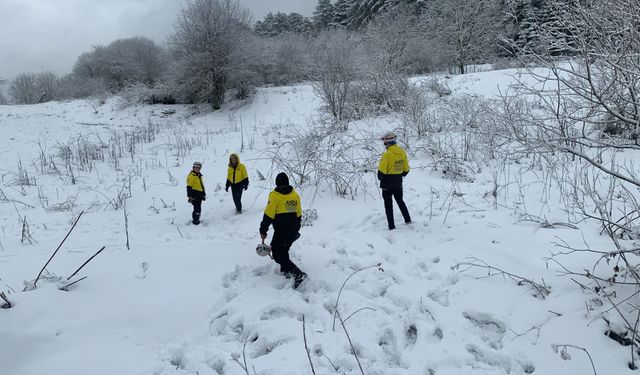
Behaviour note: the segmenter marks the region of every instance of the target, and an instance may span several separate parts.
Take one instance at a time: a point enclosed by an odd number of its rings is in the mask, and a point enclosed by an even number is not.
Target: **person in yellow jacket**
[[[249,180],[246,168],[244,164],[240,163],[240,159],[238,154],[232,153],[229,158],[228,170],[225,191],[228,191],[231,186],[232,197],[238,214],[242,212],[242,206],[241,199],[243,190],[247,190],[249,184]]]
[[[299,232],[301,225],[302,210],[300,197],[289,183],[288,176],[284,173],[279,173],[276,177],[276,187],[269,195],[268,201],[259,230],[260,236],[263,241],[267,238],[267,232],[270,225],[273,225],[274,231],[271,244],[273,258],[280,266],[281,273],[287,278],[294,278],[293,288],[297,288],[306,278],[307,274],[301,271],[291,260],[289,256],[289,251],[292,245],[300,236]]]
[[[203,165],[199,162],[194,162],[192,169],[188,175],[186,180],[187,186],[187,190],[188,202],[193,205],[192,220],[193,224],[197,225],[200,224],[201,206],[202,201],[206,200],[206,193],[202,179],[202,175],[200,172]]]
[[[382,192],[389,231],[395,229],[392,197],[394,198],[403,216],[405,223],[411,223],[411,218],[403,198],[403,178],[408,174],[410,169],[408,159],[406,153],[401,147],[396,144],[396,136],[392,131],[381,138],[386,149],[381,158],[377,174]]]

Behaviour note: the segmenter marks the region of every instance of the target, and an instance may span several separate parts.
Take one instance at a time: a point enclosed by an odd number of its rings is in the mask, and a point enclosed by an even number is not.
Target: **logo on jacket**
[[[297,206],[297,200],[288,200],[286,201],[285,202],[285,208],[287,212],[296,212]]]

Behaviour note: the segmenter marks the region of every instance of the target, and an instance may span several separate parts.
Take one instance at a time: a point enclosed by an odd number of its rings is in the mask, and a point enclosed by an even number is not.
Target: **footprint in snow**
[[[506,332],[506,324],[500,320],[494,317],[489,314],[475,311],[463,311],[463,317],[467,319],[475,328],[476,332],[485,343],[494,349],[502,349],[502,341]]]

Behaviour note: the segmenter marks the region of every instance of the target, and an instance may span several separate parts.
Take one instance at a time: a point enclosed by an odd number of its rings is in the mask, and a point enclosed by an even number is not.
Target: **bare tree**
[[[213,109],[219,109],[225,99],[225,94],[228,88],[228,77],[234,66],[231,57],[237,48],[244,43],[245,39],[250,32],[250,16],[248,11],[240,6],[237,1],[227,0],[193,0],[188,3],[179,16],[175,26],[174,34],[170,38],[169,42],[172,55],[175,61],[174,69],[175,73],[174,79],[179,96],[186,102],[205,102],[210,104]]]
[[[61,80],[58,76],[51,72],[46,71],[39,73],[23,73],[18,75],[11,83],[9,90],[9,94],[16,104],[33,104],[46,101],[62,99],[63,92],[61,84]]]
[[[41,93],[39,100],[40,102],[54,100],[58,100],[62,99],[63,93],[62,91],[61,80],[57,75],[52,72],[46,71],[48,72],[43,72],[36,75],[36,86]]]
[[[490,30],[492,23],[490,13],[489,0],[451,0],[447,1],[433,1],[426,13],[427,30],[434,36],[449,57],[459,69],[460,74],[465,74],[465,64],[480,60],[491,48],[492,40]]]
[[[9,89],[9,93],[15,104],[30,104],[37,103],[41,93],[39,93],[36,87],[36,75],[33,73],[21,73],[14,78],[11,83]]]
[[[338,30],[324,33],[316,40],[312,78],[314,91],[324,103],[326,109],[335,120],[340,121],[348,119],[347,106],[347,101],[352,85],[357,78],[357,53],[359,40],[346,32]]]
[[[274,74],[277,80],[284,83],[299,82],[306,78],[308,74],[309,60],[309,52],[307,47],[309,44],[308,36],[296,34],[285,34],[277,39],[277,44],[274,49]]]
[[[365,33],[364,38],[370,48],[370,53],[374,54],[373,62],[378,69],[384,71],[398,73],[406,72],[409,65],[408,57],[410,53],[409,49],[411,40],[415,38],[423,38],[424,36],[419,33],[418,15],[408,7],[401,7],[392,11],[381,13],[368,23]]]

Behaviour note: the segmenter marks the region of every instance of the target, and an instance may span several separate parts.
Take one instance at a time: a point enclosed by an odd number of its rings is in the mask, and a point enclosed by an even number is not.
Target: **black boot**
[[[301,273],[296,275],[294,278],[293,288],[296,289],[300,286],[300,285],[308,276],[306,273],[302,272]]]

